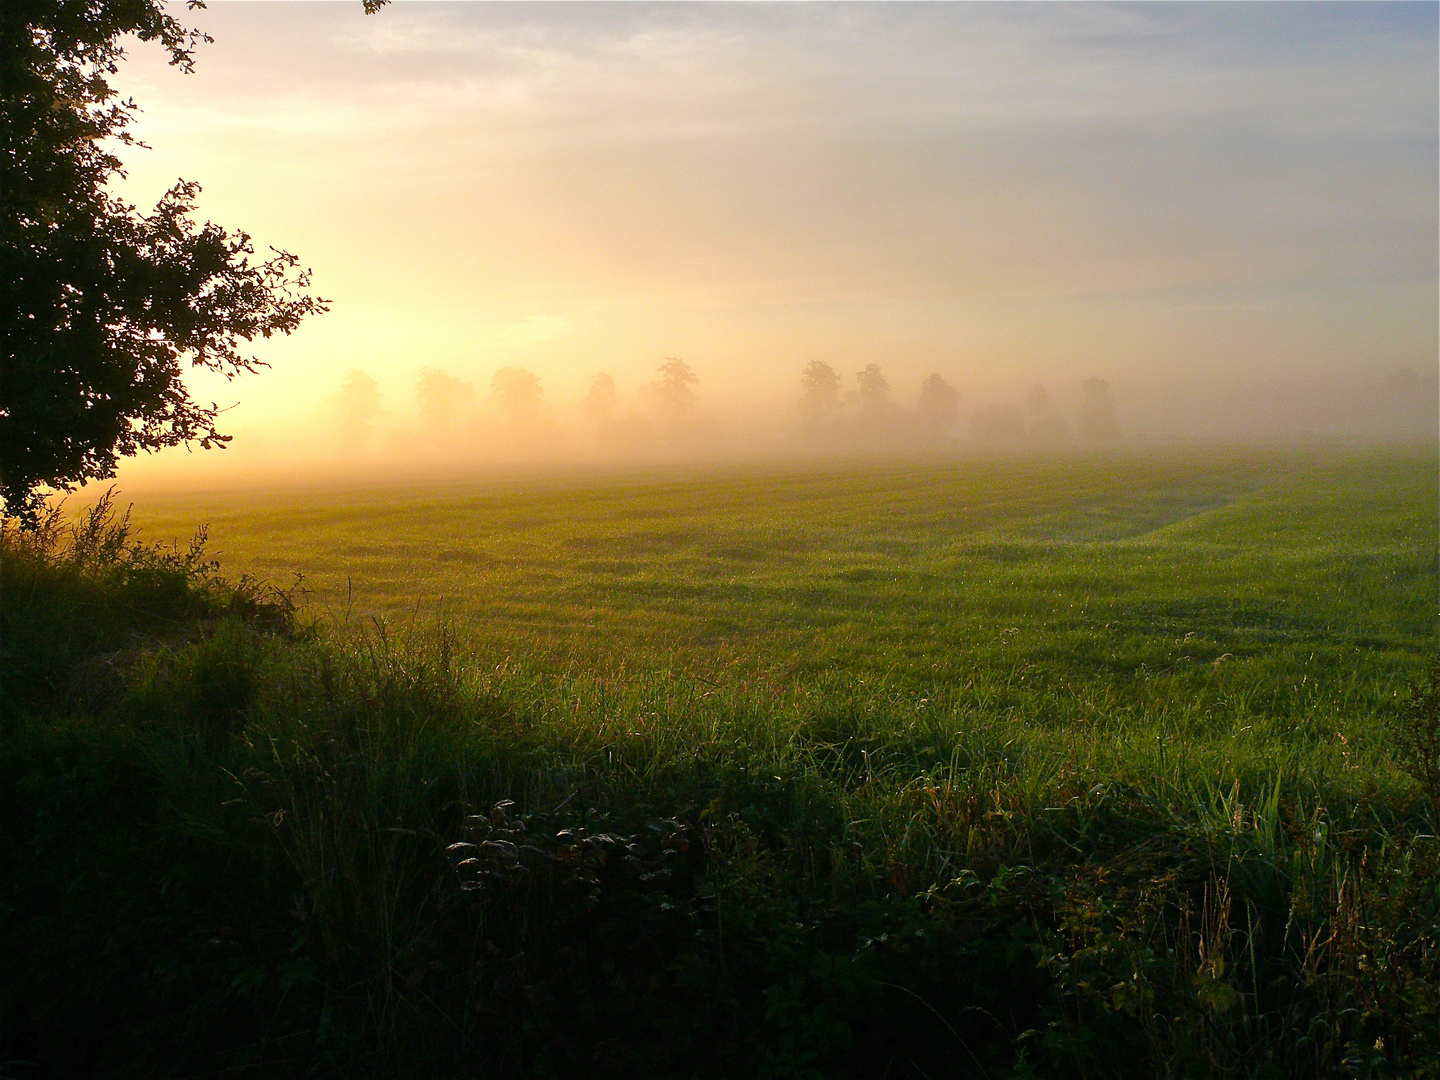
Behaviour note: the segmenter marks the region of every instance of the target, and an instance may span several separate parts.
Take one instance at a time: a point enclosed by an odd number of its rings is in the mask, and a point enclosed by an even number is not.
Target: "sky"
[[[201,215],[298,255],[333,308],[288,338],[256,344],[270,370],[230,383],[194,378],[195,396],[229,405],[237,450],[322,443],[326,404],[352,368],[372,376],[392,430],[413,422],[418,371],[437,367],[475,386],[480,404],[497,368],[534,371],[557,418],[575,406],[595,372],[609,372],[628,403],[672,355],[692,365],[702,403],[712,412],[793,404],[805,364],[824,359],[848,382],[864,364],[879,363],[903,406],[932,371],[959,389],[966,410],[1017,401],[1037,381],[1068,403],[1086,378],[1108,379],[1132,436],[1172,430],[1320,424],[1355,393],[1430,394],[1437,366],[1440,85],[1436,4],[548,4],[393,3],[371,17],[346,3],[225,3],[175,15],[213,35],[189,76],[167,66],[161,50],[136,42],[114,83],[142,108],[120,194],[146,207],[180,176],[202,183]]]

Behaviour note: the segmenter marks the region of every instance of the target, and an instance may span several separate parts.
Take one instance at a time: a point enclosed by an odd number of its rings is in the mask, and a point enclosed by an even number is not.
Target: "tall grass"
[[[1382,712],[1377,690],[1328,678],[1319,691],[1276,660],[1296,688],[1278,695],[1210,660],[1177,683],[1042,678],[1030,669],[928,687],[866,669],[797,676],[704,662],[605,670],[463,645],[445,624],[360,619],[302,633],[285,597],[223,582],[201,549],[145,548],[108,506],[75,528],[3,535],[6,648],[29,675],[8,692],[0,774],[0,1053],[6,1075],[804,1076],[1428,1076],[1440,1071],[1440,854],[1432,802],[1435,680]]]
[[[33,529],[22,529],[14,519],[0,518],[0,552],[3,556],[0,614],[0,705],[7,709],[49,707],[61,702],[84,707],[91,696],[101,699],[117,690],[116,676],[147,647],[184,636],[227,616],[282,632],[294,632],[298,586],[284,590],[245,575],[232,582],[220,576],[218,563],[205,554],[206,531],[201,527],[188,544],[145,544],[136,537],[128,510],[118,514],[112,490],[101,495],[77,520],[67,517],[62,504],[53,504]]]

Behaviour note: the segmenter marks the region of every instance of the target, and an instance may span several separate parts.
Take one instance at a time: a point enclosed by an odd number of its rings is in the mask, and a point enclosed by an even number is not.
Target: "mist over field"
[[[5,365],[0,421],[0,1071],[5,1077],[830,1080],[1440,1077],[1440,4],[1424,3],[318,3],[190,5],[163,0],[0,1],[0,266]]]
[[[389,475],[492,473],[518,467],[586,468],[643,465],[1074,452],[1087,450],[1225,444],[1240,446],[1336,441],[1435,443],[1440,407],[1436,372],[1395,366],[1336,381],[1236,379],[1223,383],[1174,381],[1117,386],[1104,379],[962,389],[938,372],[896,386],[879,365],[847,373],[819,361],[797,370],[792,386],[757,387],[751,397],[709,391],[704,367],[672,360],[670,377],[658,365],[652,380],[628,385],[598,370],[583,389],[565,385],[556,391],[523,367],[503,367],[487,373],[477,365],[418,369],[411,378],[383,383],[361,368],[351,369],[331,392],[320,397],[302,423],[241,428],[225,453],[140,459],[122,466],[122,481],[141,486],[293,479],[307,482]]]
[[[235,441],[224,455],[167,454],[122,468],[121,482],[196,482],[297,470],[496,469],[510,464],[808,457],[1168,442],[1437,437],[1439,106],[1434,5],[541,5],[397,3],[366,19],[342,4],[219,5],[196,18],[215,38],[191,76],[137,47],[119,76],[144,107],[117,192],[145,207],[180,174],[203,182],[199,211],[301,255],[332,309],[290,337],[255,342],[268,369],[232,384],[199,372],[188,380],[197,399],[218,402]],[[695,378],[684,401],[652,392],[667,357],[681,358]],[[1086,433],[1086,382],[1108,382],[1114,420]],[[834,369],[834,401],[807,403],[801,374],[814,362]],[[875,367],[889,390],[866,398],[858,374]],[[956,395],[920,396],[931,375]]]

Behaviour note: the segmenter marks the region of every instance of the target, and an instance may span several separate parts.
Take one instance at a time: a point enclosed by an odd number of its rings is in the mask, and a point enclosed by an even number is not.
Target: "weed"
[[[1440,654],[1437,654],[1426,682],[1414,687],[1400,720],[1398,745],[1403,766],[1419,785],[1432,810],[1436,830],[1440,833]]]

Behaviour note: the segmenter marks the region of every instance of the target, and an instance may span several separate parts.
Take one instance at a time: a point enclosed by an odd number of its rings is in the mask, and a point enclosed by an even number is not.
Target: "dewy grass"
[[[1440,858],[1426,783],[1424,678],[1436,655],[1434,454],[1307,454],[978,463],[636,483],[611,489],[472,490],[377,498],[374,525],[353,495],[214,524],[227,567],[246,569],[243,543],[269,543],[282,557],[329,549],[333,564],[301,564],[323,600],[350,547],[406,552],[397,590],[445,592],[447,617],[364,608],[363,598],[308,635],[230,598],[212,570],[182,579],[177,621],[107,631],[48,664],[50,690],[7,708],[0,856],[4,1055],[50,1075],[194,1075],[255,1068],[269,1075],[1046,1076],[1421,1076],[1440,1068]],[[32,542],[40,562],[68,556],[58,529],[49,540],[6,537],[6,619],[76,620],[87,601],[11,553]],[[137,655],[114,668],[107,695],[71,691],[120,640]],[[147,566],[129,533],[94,579]]]

